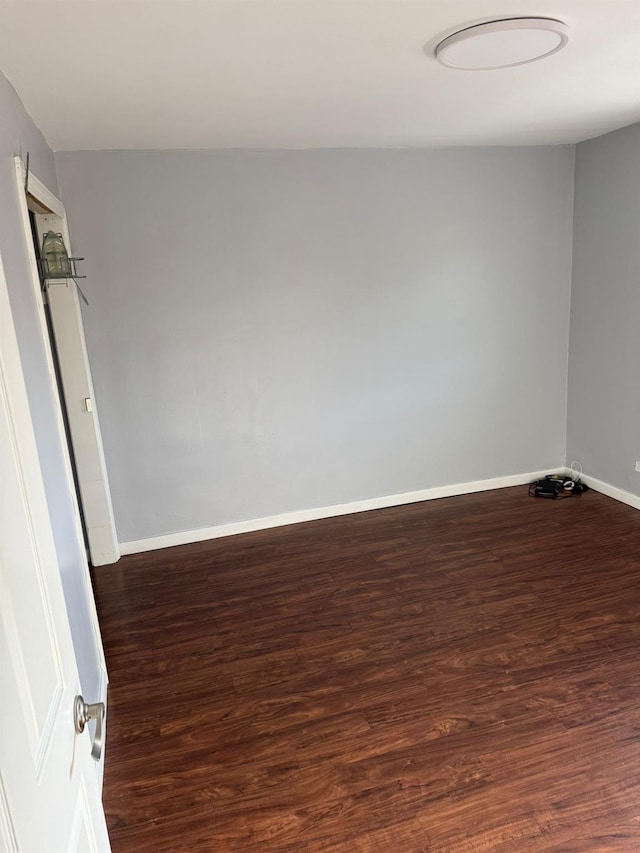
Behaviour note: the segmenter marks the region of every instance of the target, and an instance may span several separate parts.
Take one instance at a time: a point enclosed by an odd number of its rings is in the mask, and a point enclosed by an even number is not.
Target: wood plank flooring
[[[640,850],[640,513],[596,493],[561,501],[534,500],[515,488],[342,517],[128,557],[93,574],[111,682],[104,798],[114,853],[193,851],[306,853],[508,853],[585,853]]]

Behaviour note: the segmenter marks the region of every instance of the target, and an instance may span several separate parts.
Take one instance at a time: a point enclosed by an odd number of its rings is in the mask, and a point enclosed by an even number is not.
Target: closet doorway
[[[16,177],[19,185],[23,225],[29,250],[33,286],[38,300],[41,330],[53,385],[58,401],[58,427],[67,447],[68,477],[77,497],[78,527],[92,565],[98,566],[116,562],[120,556],[104,455],[99,421],[85,339],[80,301],[82,294],[74,278],[47,278],[42,275],[38,262],[39,247],[47,230],[61,233],[68,253],[73,254],[65,210],[62,204],[36,176],[29,174],[21,158],[16,158]]]

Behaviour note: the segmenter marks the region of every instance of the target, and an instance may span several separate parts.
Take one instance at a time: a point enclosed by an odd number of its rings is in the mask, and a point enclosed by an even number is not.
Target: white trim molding
[[[7,853],[19,853],[19,848],[15,830],[1,773],[0,774],[0,842],[2,842],[1,850]]]
[[[592,489],[640,511],[640,497],[632,493],[585,474],[581,474],[581,480]]]
[[[324,507],[289,512],[276,515],[204,528],[189,530],[120,543],[120,551],[122,555],[132,554],[230,536],[314,520],[454,496],[526,484],[549,474],[564,474],[567,469],[563,466],[550,469],[483,480],[455,484]]]

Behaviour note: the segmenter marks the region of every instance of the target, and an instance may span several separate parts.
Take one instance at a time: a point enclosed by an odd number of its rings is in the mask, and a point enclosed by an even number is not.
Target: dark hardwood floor
[[[331,519],[123,558],[119,564],[95,570],[94,581],[110,676],[105,802],[114,853],[181,851],[393,853],[447,853],[640,851],[640,513],[594,492],[564,501],[534,500],[520,487]]]

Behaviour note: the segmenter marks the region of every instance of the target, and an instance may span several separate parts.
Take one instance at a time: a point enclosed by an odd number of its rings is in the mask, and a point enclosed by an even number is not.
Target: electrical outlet
[[[635,465],[635,470],[636,472],[640,472],[640,460],[636,460]]]

